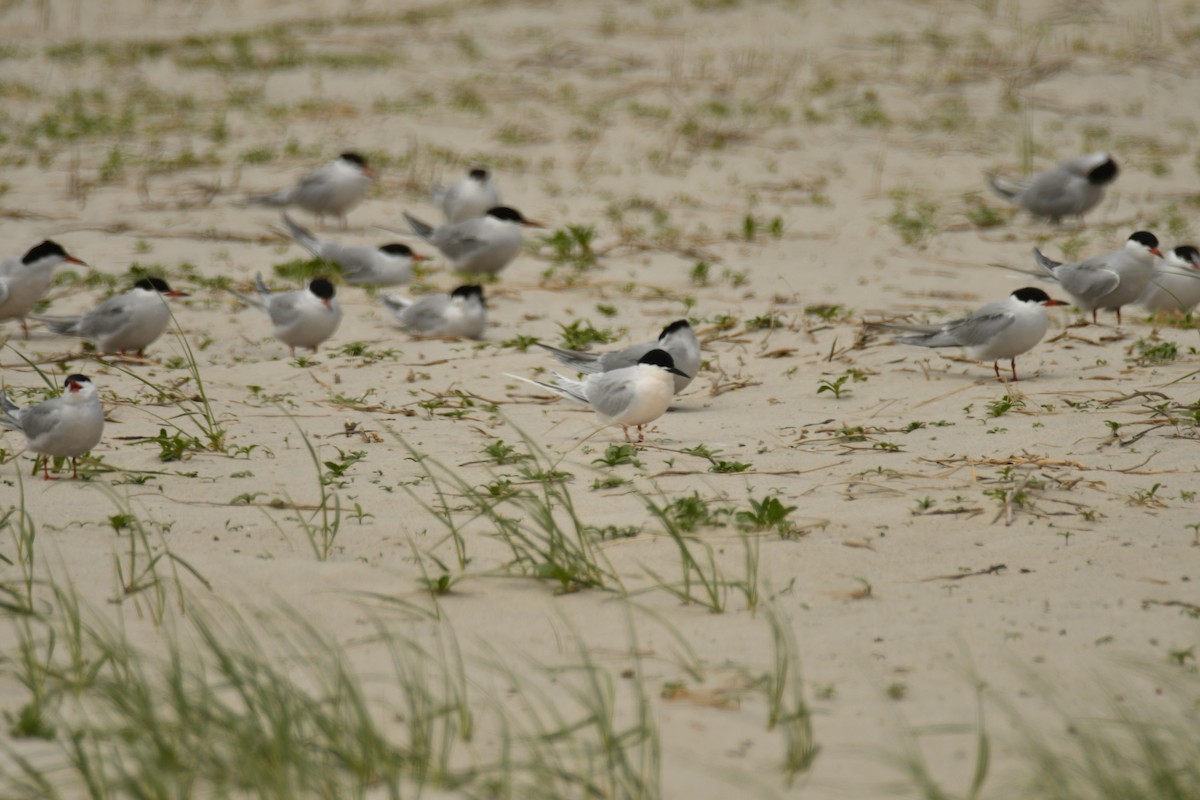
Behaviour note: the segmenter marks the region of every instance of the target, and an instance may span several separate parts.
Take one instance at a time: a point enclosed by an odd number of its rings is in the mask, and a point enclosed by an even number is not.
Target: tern
[[[486,326],[486,306],[482,287],[477,285],[465,285],[454,289],[450,295],[440,294],[427,296],[416,301],[396,295],[382,297],[384,304],[404,329],[417,336],[482,339]]]
[[[143,357],[145,349],[162,335],[170,324],[171,312],[163,298],[190,296],[183,292],[172,290],[166,281],[158,278],[148,277],[137,281],[129,291],[106,299],[94,309],[79,316],[58,316],[32,315],[56,334],[80,337],[91,341],[101,353],[126,353],[133,350],[139,357]]]
[[[522,245],[521,227],[543,227],[539,223],[528,220],[517,210],[502,205],[488,210],[484,216],[434,228],[405,212],[404,216],[414,232],[438,249],[449,263],[452,270],[460,273],[496,275],[508,265],[519,253]]]
[[[886,329],[909,331],[909,335],[894,337],[896,342],[934,348],[954,346],[963,347],[969,358],[982,362],[992,361],[997,379],[1003,381],[999,366],[1000,360],[1009,359],[1014,382],[1018,380],[1015,364],[1015,357],[1029,351],[1041,341],[1049,327],[1046,307],[1066,305],[1061,301],[1051,299],[1042,289],[1027,287],[1013,291],[1006,299],[986,304],[963,318],[935,325],[872,324]]]
[[[1064,216],[1082,216],[1101,202],[1107,185],[1117,177],[1119,171],[1116,163],[1108,153],[1094,153],[1063,161],[1054,168],[1025,179],[1009,179],[988,175],[989,186],[996,194],[1011,203],[1027,210],[1033,215],[1048,218],[1056,224]]]
[[[295,186],[276,192],[249,197],[250,204],[278,207],[297,206],[315,215],[319,225],[326,214],[338,216],[343,231],[347,226],[346,214],[367,196],[376,175],[362,156],[354,152],[344,152],[335,159],[319,167],[302,177]]]
[[[315,278],[303,289],[273,293],[265,284],[260,273],[256,277],[257,298],[235,293],[239,299],[264,311],[272,321],[274,337],[290,348],[293,358],[297,347],[310,348],[315,354],[319,345],[331,337],[338,327],[342,318],[342,310],[336,298],[334,284],[322,277]]]
[[[77,477],[77,459],[95,447],[101,439],[104,425],[104,417],[97,389],[90,379],[80,373],[66,377],[63,394],[32,406],[18,407],[5,392],[0,391],[0,426],[19,431],[28,439],[28,449],[42,457],[44,480],[51,480],[48,471],[49,457],[71,458],[73,477]]]
[[[1200,250],[1193,246],[1183,245],[1163,252],[1163,261],[1157,264],[1150,282],[1137,302],[1152,312],[1165,311],[1188,311],[1200,303]]]
[[[670,354],[679,373],[674,376],[675,394],[681,392],[691,383],[698,371],[701,359],[700,344],[688,321],[682,319],[672,323],[664,328],[656,341],[633,345],[620,350],[601,353],[594,353],[561,349],[538,342],[538,346],[548,351],[561,363],[582,373],[590,374],[615,370],[635,365],[642,356],[654,349],[662,349]]]
[[[1032,251],[1036,261],[1046,272],[1049,280],[1059,283],[1081,310],[1092,313],[1093,323],[1097,322],[1097,310],[1102,309],[1116,309],[1118,326],[1121,324],[1121,307],[1137,301],[1149,283],[1155,271],[1155,256],[1161,256],[1157,239],[1151,232],[1139,231],[1130,235],[1124,247],[1077,262],[1062,263],[1049,259],[1035,247]]]
[[[284,213],[283,221],[291,237],[315,257],[335,264],[340,268],[343,279],[349,284],[357,286],[391,286],[408,284],[412,279],[414,262],[427,260],[426,256],[415,254],[407,244],[389,243],[376,248],[367,246],[344,245],[316,238],[311,232],[293,221],[288,215]]]
[[[57,242],[46,240],[32,248],[21,257],[11,257],[0,261],[0,322],[14,318],[19,320],[26,339],[28,339],[28,328],[25,318],[46,293],[53,279],[55,269],[63,263],[70,263],[87,266],[84,262],[70,255]]]
[[[448,188],[436,184],[432,190],[433,200],[442,210],[448,223],[455,223],[484,216],[490,209],[501,205],[500,192],[493,178],[486,169],[474,168],[461,180]]]
[[[508,376],[545,389],[568,399],[588,405],[594,410],[603,425],[620,425],[628,443],[630,426],[636,426],[638,434],[637,443],[644,442],[644,426],[661,417],[666,411],[674,395],[674,377],[685,375],[676,368],[670,354],[661,349],[653,349],[646,353],[634,365],[607,372],[589,374],[582,380],[575,380],[555,373],[553,385],[513,375]]]

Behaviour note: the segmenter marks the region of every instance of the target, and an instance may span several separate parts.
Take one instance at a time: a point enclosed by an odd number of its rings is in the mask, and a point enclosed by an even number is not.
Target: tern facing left
[[[1164,252],[1162,262],[1157,264],[1150,282],[1137,303],[1153,312],[1162,311],[1188,311],[1200,303],[1200,250],[1193,246],[1183,245]]]
[[[290,348],[293,358],[297,347],[310,348],[315,354],[319,345],[331,337],[338,327],[342,318],[342,310],[335,296],[335,289],[332,283],[323,277],[314,278],[305,289],[274,293],[264,284],[261,273],[256,275],[257,298],[236,294],[239,299],[264,311],[273,323],[273,336]]]
[[[97,389],[90,379],[80,374],[74,374],[66,377],[63,394],[32,406],[18,407],[5,392],[0,391],[0,426],[22,432],[27,438],[29,450],[42,457],[44,479],[51,480],[48,471],[49,457],[71,458],[73,477],[77,477],[77,459],[95,447],[103,436],[104,418]]]
[[[357,286],[390,286],[408,284],[413,278],[413,262],[426,260],[426,256],[416,254],[407,245],[398,243],[386,244],[376,248],[367,246],[343,245],[331,241],[318,239],[307,229],[294,222],[288,215],[284,213],[283,221],[291,237],[315,257],[336,264],[339,268],[346,283]]]
[[[591,406],[603,425],[620,425],[628,443],[630,426],[636,426],[638,434],[637,443],[644,442],[644,426],[664,415],[672,400],[675,389],[674,376],[686,376],[676,368],[671,355],[664,350],[654,349],[643,355],[635,365],[607,372],[589,374],[582,380],[575,380],[555,373],[553,385],[513,375],[509,376],[548,390],[568,399]]]
[[[1152,278],[1155,268],[1155,256],[1161,256],[1157,238],[1150,232],[1138,231],[1130,235],[1123,248],[1094,256],[1079,262],[1061,263],[1048,258],[1035,247],[1033,253],[1036,261],[1047,273],[1048,279],[1059,283],[1082,311],[1091,313],[1095,325],[1099,308],[1116,310],[1118,326],[1121,324],[1121,307],[1137,301]]]
[[[448,188],[436,184],[432,190],[433,202],[442,209],[448,223],[455,223],[484,216],[490,209],[501,205],[500,192],[493,178],[486,169],[474,168],[460,181]]]
[[[163,298],[188,297],[186,293],[171,289],[167,282],[158,278],[142,278],[128,292],[110,297],[85,314],[73,317],[33,316],[56,334],[81,337],[93,342],[99,351],[105,353],[125,353],[131,351],[142,357],[146,348],[162,335],[170,323],[171,313]]]
[[[1014,291],[1004,300],[986,304],[966,317],[937,325],[880,324],[876,327],[909,331],[911,335],[897,336],[894,341],[926,347],[963,346],[968,357],[978,361],[992,361],[997,379],[1003,381],[999,367],[999,360],[1010,359],[1013,382],[1018,380],[1015,365],[1015,357],[1029,351],[1042,340],[1048,327],[1046,307],[1066,305],[1061,301],[1051,299],[1042,289],[1026,287]]]

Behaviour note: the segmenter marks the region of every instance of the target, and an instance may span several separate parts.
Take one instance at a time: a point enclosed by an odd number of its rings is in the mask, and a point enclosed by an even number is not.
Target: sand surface
[[[147,593],[125,594],[117,567],[137,538],[111,520],[123,512],[143,520],[155,548],[191,565],[175,571],[190,608],[229,606],[248,618],[288,606],[346,648],[356,669],[375,677],[391,668],[372,623],[431,647],[451,629],[466,655],[481,731],[456,758],[487,757],[502,738],[488,711],[511,696],[484,660],[502,659],[550,697],[582,646],[615,684],[619,719],[629,719],[633,694],[647,696],[661,746],[661,797],[874,797],[911,779],[891,766],[914,728],[954,723],[966,728],[920,739],[936,777],[961,793],[973,768],[976,679],[1052,734],[1064,729],[1047,696],[1150,703],[1162,681],[1133,679],[1129,661],[1159,665],[1197,643],[1197,622],[1162,602],[1197,603],[1197,338],[1191,324],[1153,325],[1140,309],[1081,328],[1077,311],[1054,310],[1047,340],[1017,363],[1023,380],[1007,387],[955,350],[924,351],[863,331],[862,319],[951,319],[1029,282],[996,264],[1031,270],[1030,248],[1084,255],[1116,247],[1135,229],[1155,230],[1166,247],[1196,240],[1197,10],[1192,3],[928,2],[430,2],[188,2],[50,0],[0,4],[4,256],[51,238],[124,286],[130,265],[156,266],[193,297],[172,304],[228,448],[163,463],[151,438],[163,431],[196,435],[196,386],[177,337],[163,337],[144,363],[102,364],[36,325],[28,342],[6,323],[2,380],[12,390],[43,385],[24,358],[54,377],[83,370],[101,387],[109,421],[85,481],[31,479],[20,435],[4,435],[0,512],[22,502],[37,526],[38,574],[72,585],[93,614],[122,622],[131,640],[150,649],[175,625],[156,625]],[[346,148],[368,154],[381,177],[344,232],[327,223],[321,236],[377,244],[403,229],[402,209],[436,221],[427,188],[481,163],[494,171],[506,201],[554,231],[593,225],[595,265],[578,270],[535,237],[488,291],[490,322],[485,342],[413,341],[363,289],[339,287],[346,319],[320,353],[293,361],[259,314],[194,278],[227,276],[244,292],[259,271],[283,289],[273,267],[307,256],[272,230],[277,212],[243,205],[247,193],[277,189]],[[535,376],[553,364],[520,336],[560,345],[560,324],[582,319],[639,342],[686,315],[704,341],[704,368],[627,465],[597,464],[621,431],[596,428],[593,415],[504,376]],[[608,586],[565,593],[528,573],[452,485],[440,500],[412,454],[425,454],[466,483],[541,490],[516,464],[496,465],[484,450],[499,439],[525,452],[524,436],[569,477],[562,485],[583,524],[637,535],[593,540]],[[1113,152],[1123,173],[1085,224],[1034,221],[985,193],[984,172],[1018,173],[1095,149]],[[760,678],[772,670],[771,615],[791,629],[820,754],[789,788],[781,729],[769,730]],[[646,507],[697,495],[722,524],[698,528],[691,546],[725,581],[718,614],[662,589],[682,580],[679,549]],[[321,499],[319,474],[308,440],[341,503],[340,527],[326,559],[317,558],[300,522]],[[770,496],[791,508],[788,530],[741,531],[733,515]],[[1025,774],[1000,714],[989,796]],[[64,281],[50,293],[49,314],[88,309],[105,290]],[[464,523],[465,568],[428,505],[446,502]],[[0,680],[0,708],[12,714],[29,692],[11,673]],[[448,291],[458,283],[437,261],[414,291]],[[453,591],[433,599],[420,580],[442,571],[454,577]],[[54,761],[54,747],[9,737],[5,747]],[[1141,356],[1166,342],[1177,345],[1173,361]],[[172,588],[167,615],[182,618]]]

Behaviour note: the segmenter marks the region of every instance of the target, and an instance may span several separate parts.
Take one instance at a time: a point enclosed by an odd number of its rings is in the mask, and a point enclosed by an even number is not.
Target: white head
[[[1125,245],[1125,249],[1140,256],[1148,257],[1151,255],[1162,257],[1162,254],[1158,248],[1159,243],[1157,237],[1152,233],[1145,231],[1138,231],[1130,235]]]

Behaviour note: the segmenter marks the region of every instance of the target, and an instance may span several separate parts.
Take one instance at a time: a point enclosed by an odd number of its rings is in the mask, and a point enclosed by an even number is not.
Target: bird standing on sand
[[[486,306],[482,287],[477,285],[465,285],[456,288],[450,295],[442,294],[428,295],[416,301],[396,295],[382,297],[384,304],[404,329],[415,336],[481,339],[486,328]]]
[[[1007,299],[986,304],[963,318],[936,325],[916,325],[889,323],[873,323],[872,327],[906,331],[910,334],[895,337],[896,342],[934,348],[955,346],[964,347],[967,357],[979,361],[992,361],[997,379],[1003,381],[998,364],[1003,359],[1010,360],[1013,382],[1018,380],[1015,364],[1015,357],[1029,351],[1042,340],[1048,327],[1047,307],[1065,305],[1062,301],[1051,299],[1042,289],[1027,287],[1013,291]]]
[[[28,449],[42,457],[44,480],[51,480],[48,471],[49,457],[71,458],[73,477],[77,478],[77,459],[95,447],[103,436],[104,418],[97,389],[90,379],[80,373],[67,376],[64,385],[65,393],[32,406],[18,407],[5,392],[0,391],[0,426],[19,431],[28,439]]]
[[[495,181],[486,169],[474,168],[461,180],[448,188],[436,184],[432,190],[433,202],[442,209],[448,223],[455,223],[484,216],[490,209],[501,205],[501,196]]]
[[[57,242],[46,240],[27,251],[22,257],[9,257],[0,262],[0,322],[14,318],[19,320],[26,339],[28,339],[28,327],[24,319],[46,293],[53,279],[55,269],[63,263],[70,263],[87,266],[84,262],[70,255]]]
[[[1200,302],[1200,250],[1193,246],[1183,245],[1164,252],[1162,261],[1156,264],[1154,273],[1148,285],[1137,302],[1152,312],[1165,311],[1187,312]]]
[[[674,396],[674,376],[684,376],[675,366],[671,355],[664,350],[654,349],[642,356],[635,365],[607,372],[589,374],[582,380],[575,380],[555,373],[553,385],[513,375],[507,376],[548,390],[568,399],[588,405],[594,410],[603,425],[620,425],[628,443],[630,426],[636,426],[638,434],[637,443],[644,442],[644,426],[665,414]]]
[[[615,370],[635,365],[642,356],[654,349],[662,349],[671,355],[675,366],[682,374],[674,375],[675,394],[684,390],[693,380],[699,369],[701,357],[700,343],[687,320],[681,319],[665,327],[656,341],[632,345],[620,350],[598,353],[560,349],[549,345],[537,343],[539,347],[548,351],[561,363],[580,372],[590,374]]]
[[[538,223],[525,219],[518,210],[499,205],[488,210],[484,216],[434,228],[405,212],[404,216],[414,232],[437,248],[445,258],[453,271],[468,274],[497,275],[519,254],[522,244],[521,227],[543,227]]]
[[[144,350],[164,333],[171,320],[171,312],[163,298],[188,297],[186,293],[171,289],[165,280],[151,277],[138,280],[130,291],[106,299],[92,310],[78,316],[59,316],[33,315],[34,319],[42,322],[55,334],[80,337],[91,341],[101,353],[124,353],[135,351],[138,357],[144,356]]]
[[[344,245],[316,238],[309,230],[294,222],[288,215],[284,213],[283,221],[291,237],[316,258],[331,262],[339,267],[343,278],[348,284],[359,286],[391,286],[407,284],[412,280],[414,262],[428,260],[425,256],[414,253],[408,245],[397,243],[386,244],[377,248],[368,246]]]
[[[1118,326],[1122,322],[1120,307],[1137,301],[1149,283],[1155,271],[1155,256],[1161,256],[1157,239],[1151,232],[1139,231],[1130,235],[1124,247],[1077,262],[1061,263],[1048,258],[1037,248],[1032,249],[1035,259],[1048,275],[1045,279],[1057,282],[1070,294],[1078,307],[1085,312],[1091,311],[1095,325],[1099,308],[1116,310]]]
[[[1056,224],[1065,216],[1082,216],[1101,202],[1107,185],[1117,178],[1120,169],[1108,153],[1094,153],[1063,161],[1054,168],[1024,179],[1012,179],[988,175],[989,187],[1001,198],[1028,211],[1035,216],[1046,217]]]
[[[239,299],[265,312],[273,323],[273,336],[290,348],[293,358],[297,347],[310,348],[315,354],[319,345],[331,337],[338,327],[342,318],[342,310],[335,296],[335,289],[332,283],[323,277],[314,278],[305,289],[272,293],[258,273],[255,281],[258,294],[257,298],[235,293]]]
[[[362,156],[354,152],[346,152],[302,177],[295,186],[277,192],[253,196],[247,201],[252,204],[279,207],[297,206],[313,214],[320,225],[325,215],[334,215],[338,217],[343,231],[347,226],[346,214],[367,196],[376,175]]]

